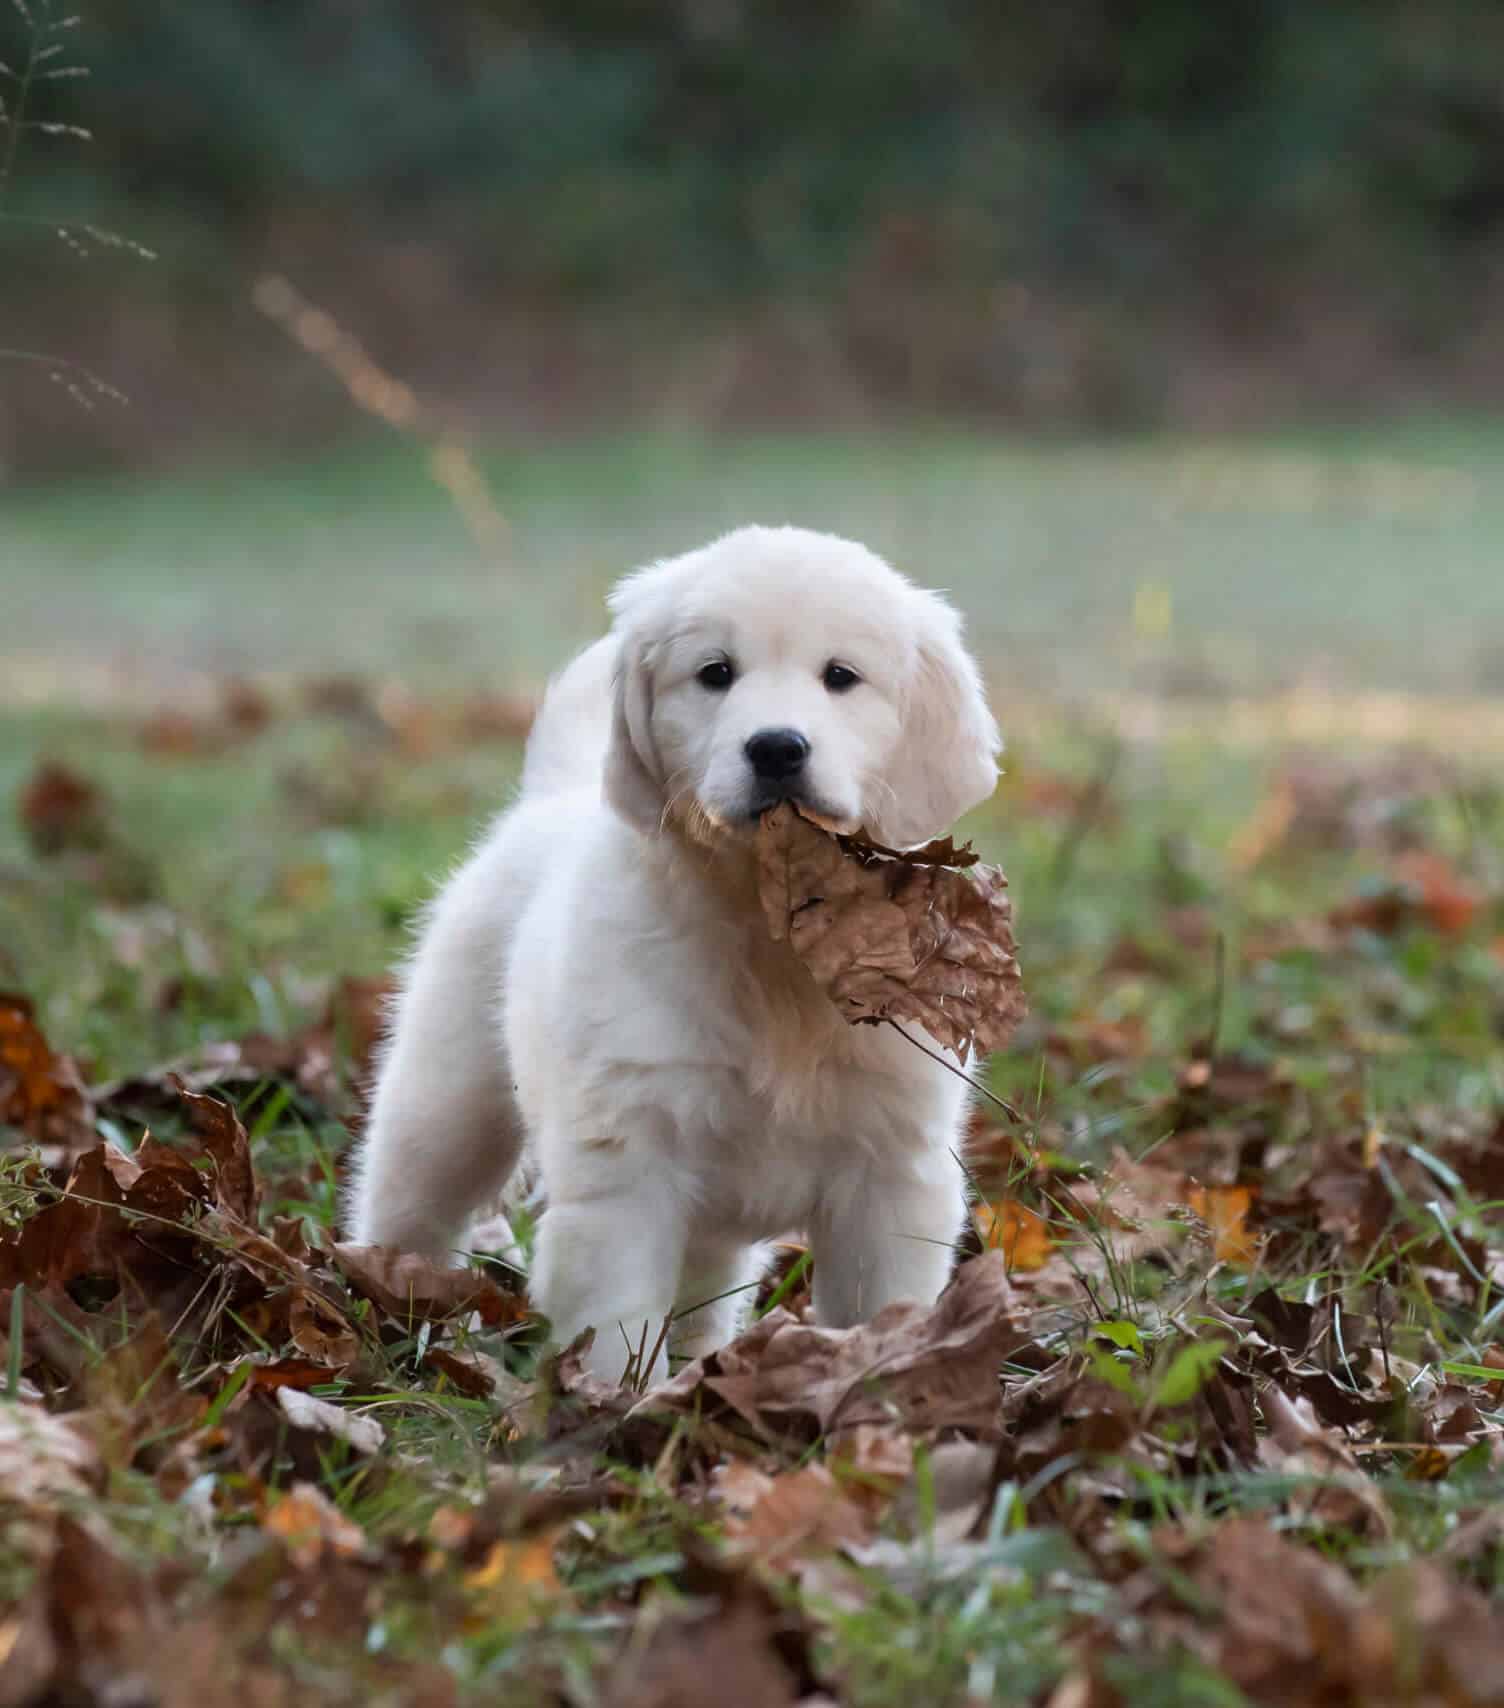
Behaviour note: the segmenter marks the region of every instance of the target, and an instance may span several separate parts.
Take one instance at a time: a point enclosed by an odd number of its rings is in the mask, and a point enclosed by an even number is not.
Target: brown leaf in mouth
[[[909,852],[891,850],[862,837],[832,835],[786,802],[763,817],[758,830],[759,894],[773,940],[786,941],[850,1024],[911,1021],[965,1062],[972,1050],[985,1054],[1005,1044],[1026,1012],[1005,878],[998,868],[982,865],[972,850],[946,837]]]

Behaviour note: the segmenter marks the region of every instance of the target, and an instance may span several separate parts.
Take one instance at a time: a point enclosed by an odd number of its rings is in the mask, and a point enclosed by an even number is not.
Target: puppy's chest
[[[818,1205],[849,1172],[861,1170],[868,1158],[871,1135],[861,1131],[861,1112],[833,1107],[829,1098],[780,1114],[767,1099],[749,1090],[744,1097],[730,1096],[717,1112],[722,1120],[688,1144],[679,1164],[694,1181],[692,1192],[706,1218],[717,1226],[736,1229],[744,1238],[765,1238],[806,1226]]]

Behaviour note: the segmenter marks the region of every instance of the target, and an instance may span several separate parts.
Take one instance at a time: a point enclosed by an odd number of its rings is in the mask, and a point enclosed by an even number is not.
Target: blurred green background
[[[1504,686],[1504,426],[1504,7],[1478,0],[1223,0],[776,3],[423,0],[80,0],[0,0],[0,347],[0,567],[8,609],[0,666],[11,699],[173,692],[192,672],[379,668],[421,681],[533,683],[565,647],[599,627],[601,589],[627,565],[748,519],[799,521],[858,534],[962,600],[994,676],[1046,697],[1131,689],[1190,696],[1312,688],[1488,694]]]

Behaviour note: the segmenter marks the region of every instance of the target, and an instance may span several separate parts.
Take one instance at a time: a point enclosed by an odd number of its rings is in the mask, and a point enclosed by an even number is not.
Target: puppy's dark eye
[[[823,684],[829,692],[838,693],[848,690],[858,684],[862,680],[855,671],[842,664],[832,661],[825,667],[822,677]]]
[[[734,669],[728,660],[714,660],[702,666],[696,674],[697,681],[706,688],[715,691],[724,691],[732,685],[734,678]]]

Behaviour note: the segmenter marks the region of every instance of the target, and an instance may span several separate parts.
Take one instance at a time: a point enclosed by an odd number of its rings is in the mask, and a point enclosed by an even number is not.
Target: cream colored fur
[[[350,1203],[351,1237],[440,1255],[452,1250],[471,1214],[504,1187],[526,1144],[546,1194],[531,1285],[559,1340],[595,1326],[592,1368],[613,1379],[674,1311],[674,1350],[702,1352],[731,1335],[764,1259],[759,1241],[802,1226],[814,1246],[816,1315],[826,1324],[852,1324],[899,1297],[931,1301],[945,1284],[964,1207],[958,1154],[967,1092],[959,1080],[887,1028],[849,1028],[785,946],[772,944],[757,902],[753,848],[758,793],[745,745],[760,729],[798,729],[811,748],[796,790],[828,817],[902,847],[941,833],[994,788],[998,736],[952,609],[857,544],[804,530],[749,528],[627,578],[611,596],[615,627],[553,682],[530,740],[520,795],[429,910],[395,1010]],[[707,688],[696,673],[720,657],[736,670],[729,689]],[[832,693],[822,675],[833,660],[858,673],[858,685]]]

